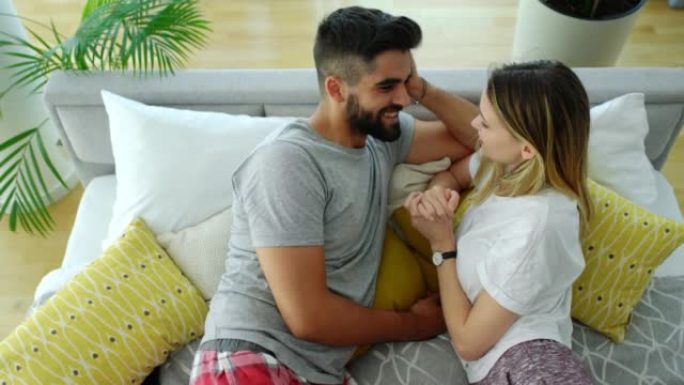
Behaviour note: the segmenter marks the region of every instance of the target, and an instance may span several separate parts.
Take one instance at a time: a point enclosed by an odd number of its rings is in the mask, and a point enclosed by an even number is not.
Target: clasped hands
[[[421,233],[429,242],[433,251],[449,251],[455,249],[455,243],[453,229],[453,214],[459,203],[460,199],[459,193],[454,190],[445,188],[440,186],[434,186],[423,192],[414,192],[410,194],[404,202],[404,206],[410,214],[412,226]]]

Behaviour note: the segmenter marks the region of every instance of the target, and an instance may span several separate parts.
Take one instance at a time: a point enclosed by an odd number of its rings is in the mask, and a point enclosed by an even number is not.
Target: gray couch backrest
[[[131,73],[109,72],[87,74],[59,72],[52,75],[46,88],[45,98],[51,117],[76,165],[77,170],[84,185],[96,176],[115,173],[107,118],[99,91],[104,89],[147,104],[178,108],[264,116],[306,116],[312,113],[320,97],[314,69],[274,70],[193,70],[179,71],[172,77],[160,78],[156,76],[141,77]],[[580,68],[576,71],[587,89],[592,104],[598,104],[628,92],[641,92],[645,93],[650,130],[645,142],[647,155],[657,169],[661,168],[684,121],[684,68]],[[487,77],[487,69],[425,69],[420,74],[442,88],[477,102]],[[436,118],[421,106],[410,106],[407,111],[422,119]]]

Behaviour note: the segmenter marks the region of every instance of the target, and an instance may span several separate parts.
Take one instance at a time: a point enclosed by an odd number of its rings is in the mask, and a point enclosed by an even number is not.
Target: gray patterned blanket
[[[684,385],[684,277],[654,278],[635,310],[624,341],[618,344],[576,322],[573,335],[573,350],[583,358],[597,385]],[[445,334],[430,340],[417,342],[377,344],[362,357],[349,365],[349,372],[359,385],[467,385],[465,374]],[[160,384],[165,385],[187,384],[193,356],[198,344],[196,340],[173,354],[160,371]]]

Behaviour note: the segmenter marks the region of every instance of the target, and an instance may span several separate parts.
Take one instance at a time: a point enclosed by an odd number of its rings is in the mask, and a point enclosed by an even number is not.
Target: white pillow
[[[659,171],[654,171],[657,193],[657,198],[654,204],[645,208],[654,213],[674,220],[684,224],[684,219],[672,186],[668,182],[664,176]],[[684,276],[684,244],[673,251],[669,257],[654,271],[654,276]]]
[[[108,234],[103,244],[103,249],[112,243],[124,230],[127,224],[136,216],[142,217],[155,234],[176,231],[197,223],[231,206],[232,200],[231,178],[237,167],[264,137],[276,129],[290,122],[294,118],[265,118],[210,112],[202,112],[145,105],[102,90],[102,96],[108,116],[117,180],[117,190]]]
[[[225,261],[227,256],[232,220],[232,209],[226,209],[196,225],[188,227],[177,232],[171,232],[162,234],[157,237],[160,244],[169,254],[184,274],[201,292],[205,300],[211,299],[215,292],[222,274],[225,270]]]
[[[608,101],[591,109],[591,125],[588,156],[588,173],[589,177],[642,207],[647,207],[655,202],[657,195],[655,183],[654,169],[646,154],[644,141],[649,129],[644,101],[644,95],[640,93],[630,93]]]
[[[405,200],[411,192],[422,192],[427,188],[428,184],[434,175],[449,168],[451,161],[447,156],[442,159],[420,164],[409,164],[403,163],[396,166],[393,171],[390,181],[388,209],[390,213],[403,206]]]

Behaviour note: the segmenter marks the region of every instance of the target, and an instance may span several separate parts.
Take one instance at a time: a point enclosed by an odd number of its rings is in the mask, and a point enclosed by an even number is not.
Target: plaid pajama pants
[[[204,351],[199,350],[195,356],[190,381],[190,385],[308,385],[313,383],[308,382],[303,378],[297,375],[290,369],[276,360],[277,359],[269,354],[246,351],[230,352]],[[346,377],[342,385],[353,385],[353,381]]]

